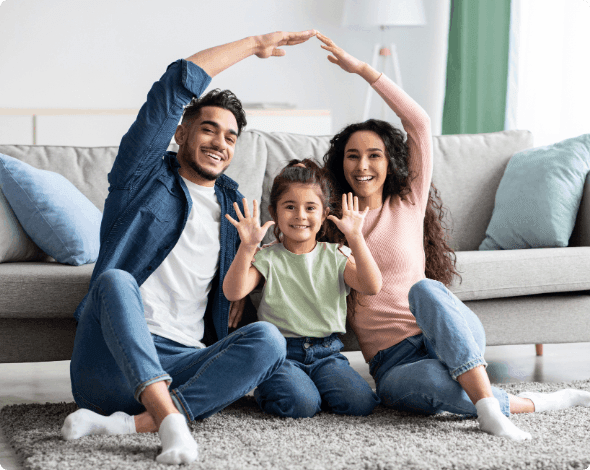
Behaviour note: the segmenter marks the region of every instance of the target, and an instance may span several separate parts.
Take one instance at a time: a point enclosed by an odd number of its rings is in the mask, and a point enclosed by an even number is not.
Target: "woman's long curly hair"
[[[353,192],[345,177],[343,166],[345,147],[350,137],[357,131],[371,131],[376,133],[383,141],[389,161],[388,172],[383,189],[383,201],[389,196],[399,195],[402,200],[411,192],[410,183],[417,175],[410,174],[408,166],[408,151],[407,142],[403,133],[386,121],[371,119],[364,122],[349,125],[331,139],[330,147],[324,157],[324,164],[332,180],[337,215],[340,216],[341,208],[337,201],[341,201],[342,193]],[[427,278],[437,280],[450,287],[455,275],[461,277],[456,269],[456,255],[448,244],[448,238],[449,230],[445,222],[446,210],[443,206],[438,191],[435,186],[431,184],[424,222],[424,248],[426,261],[425,274]],[[330,233],[333,239],[342,240],[335,233],[334,224],[330,224]]]

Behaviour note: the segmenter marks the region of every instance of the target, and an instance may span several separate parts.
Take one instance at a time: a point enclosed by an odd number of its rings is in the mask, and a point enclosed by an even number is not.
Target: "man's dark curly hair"
[[[243,128],[247,125],[246,114],[243,109],[241,101],[229,90],[213,89],[206,94],[199,98],[194,97],[189,104],[185,107],[183,116],[182,123],[190,122],[199,117],[202,107],[211,106],[222,108],[232,112],[237,122],[238,128],[238,136],[240,135]]]
[[[345,177],[343,167],[345,147],[350,137],[357,131],[373,131],[382,139],[389,160],[388,167],[388,172],[383,189],[383,201],[389,196],[399,195],[403,199],[411,192],[410,183],[417,175],[410,174],[408,166],[408,150],[406,138],[401,131],[385,121],[371,119],[364,122],[349,125],[331,139],[330,147],[324,157],[324,165],[330,175],[335,193],[334,201],[340,201],[343,193],[353,192]],[[424,247],[426,259],[425,274],[427,278],[437,280],[448,286],[452,283],[454,276],[460,276],[456,269],[456,255],[448,244],[448,229],[444,222],[445,210],[436,187],[431,185],[424,223]],[[339,205],[336,209],[338,218],[341,213]]]

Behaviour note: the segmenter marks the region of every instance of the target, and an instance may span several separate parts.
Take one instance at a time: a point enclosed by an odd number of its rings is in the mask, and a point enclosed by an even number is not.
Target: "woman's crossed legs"
[[[574,405],[590,406],[590,393],[578,390],[563,390],[554,394],[524,393],[519,396],[513,396],[491,385],[485,369],[486,363],[483,357],[485,349],[485,333],[478,317],[440,282],[425,279],[413,286],[409,293],[410,308],[424,334],[409,338],[390,348],[379,352],[371,361],[370,370],[377,384],[377,391],[384,404],[397,409],[429,414],[446,411],[467,416],[477,416],[481,429],[489,433],[515,440],[531,439],[530,434],[518,429],[508,418],[511,412],[517,413],[560,409]]]

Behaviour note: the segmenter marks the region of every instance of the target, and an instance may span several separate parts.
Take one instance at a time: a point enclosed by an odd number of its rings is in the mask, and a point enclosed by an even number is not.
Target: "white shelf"
[[[118,146],[122,137],[133,123],[138,112],[137,109],[0,109],[0,144],[31,145],[61,145],[90,147],[99,146]],[[331,131],[331,113],[327,110],[267,109],[246,109],[248,123],[247,130],[259,130],[267,132],[286,132],[311,135],[329,135]]]

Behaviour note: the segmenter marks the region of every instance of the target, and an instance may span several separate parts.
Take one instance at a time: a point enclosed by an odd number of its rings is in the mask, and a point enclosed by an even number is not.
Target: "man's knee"
[[[250,324],[243,327],[247,335],[256,343],[255,351],[262,357],[282,362],[286,356],[286,340],[276,327],[271,323],[263,321],[259,321]]]
[[[119,288],[123,286],[137,286],[137,283],[134,277],[128,272],[123,270],[117,269],[110,269],[103,272],[96,278],[95,285],[101,289],[110,290]]]

